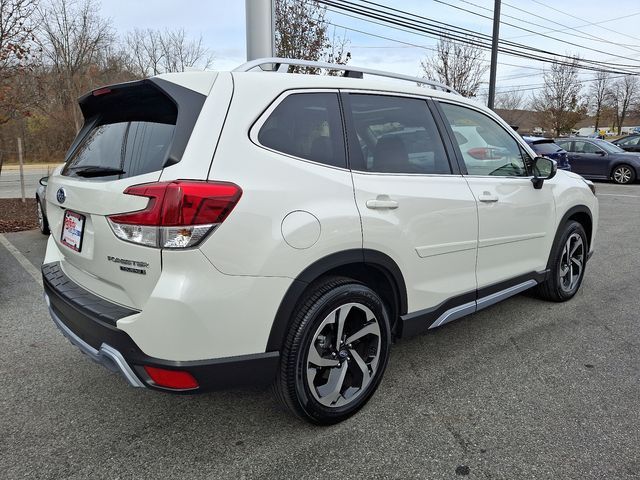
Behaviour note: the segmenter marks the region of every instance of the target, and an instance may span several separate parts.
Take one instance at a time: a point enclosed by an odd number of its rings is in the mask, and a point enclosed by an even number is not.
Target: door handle
[[[391,199],[386,195],[378,195],[376,199],[371,199],[366,201],[367,208],[372,209],[396,209],[399,205],[397,201]]]
[[[485,190],[478,198],[479,202],[489,203],[493,203],[498,201],[499,199],[497,195],[493,195],[489,192]]]

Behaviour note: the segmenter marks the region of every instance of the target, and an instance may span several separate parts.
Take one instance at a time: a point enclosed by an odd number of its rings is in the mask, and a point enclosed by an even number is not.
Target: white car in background
[[[535,286],[542,297],[554,301],[570,300],[580,287],[596,235],[598,204],[592,184],[573,174],[557,170],[553,161],[536,155],[498,115],[434,82],[353,67],[283,59],[265,59],[248,63],[235,71],[170,74],[93,90],[79,100],[86,123],[71,147],[63,170],[49,177],[46,199],[51,231],[43,270],[45,297],[53,319],[67,337],[92,358],[123,374],[131,385],[182,394],[250,384],[273,384],[281,401],[302,418],[321,425],[338,422],[357,412],[374,393],[385,371],[393,338],[406,337],[433,329]],[[344,71],[344,77],[277,73],[291,64]],[[405,84],[375,80],[368,75],[410,80]],[[415,82],[431,84],[435,89],[417,88]]]

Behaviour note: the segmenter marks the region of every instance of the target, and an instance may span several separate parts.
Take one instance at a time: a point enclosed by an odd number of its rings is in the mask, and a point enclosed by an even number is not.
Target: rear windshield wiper
[[[126,172],[119,168],[96,166],[84,166],[86,167],[79,166],[68,169],[76,175],[82,177],[89,178],[105,176],[118,175],[126,173]]]

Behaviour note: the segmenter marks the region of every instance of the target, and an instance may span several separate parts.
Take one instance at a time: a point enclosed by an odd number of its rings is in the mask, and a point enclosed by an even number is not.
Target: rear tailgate
[[[60,173],[50,177],[46,195],[48,216],[52,237],[60,253],[61,267],[69,277],[84,288],[111,301],[141,310],[157,282],[161,271],[161,250],[117,239],[106,216],[144,209],[150,202],[149,198],[124,194],[125,189],[129,186],[158,181],[164,166],[179,163],[206,96],[163,80],[153,79],[103,88],[82,97],[80,103],[85,119],[85,124],[68,153],[65,166]]]
[[[133,197],[122,193],[127,186],[134,184],[157,180],[161,172],[156,172],[151,174],[109,182],[100,182],[72,179],[58,175],[50,177],[47,189],[47,211],[51,234],[62,256],[61,266],[67,275],[77,283],[96,294],[120,304],[135,308],[140,308],[156,284],[161,268],[161,250],[124,242],[116,238],[107,222],[106,215],[141,209],[145,207],[148,200],[142,197]],[[84,217],[84,224],[79,251],[75,250],[62,242],[62,237],[65,215],[68,211],[80,214]],[[65,201],[61,204],[56,197],[61,188],[65,191]],[[126,270],[133,267],[137,270]]]

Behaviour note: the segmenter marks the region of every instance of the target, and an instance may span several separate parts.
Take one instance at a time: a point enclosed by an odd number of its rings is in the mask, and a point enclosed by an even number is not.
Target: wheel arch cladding
[[[393,329],[399,316],[407,313],[407,294],[405,282],[401,270],[393,259],[387,255],[378,251],[366,249],[353,249],[331,254],[316,261],[299,274],[288,289],[281,302],[273,322],[265,351],[275,351],[280,350],[288,331],[293,314],[303,296],[313,285],[315,281],[328,275],[337,275],[352,278],[365,284],[377,292],[390,309],[390,315]]]
[[[558,225],[554,240],[547,265],[547,269],[551,268],[551,254],[562,236],[564,226],[570,221],[576,221],[582,225],[587,235],[587,250],[589,252],[592,241],[593,223],[591,210],[587,206],[583,205],[578,205],[569,209],[563,216]]]

